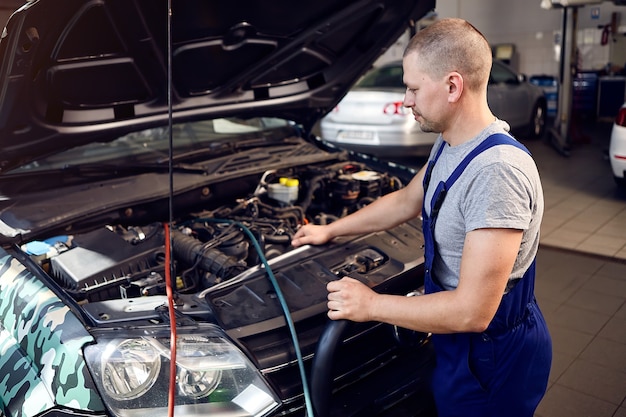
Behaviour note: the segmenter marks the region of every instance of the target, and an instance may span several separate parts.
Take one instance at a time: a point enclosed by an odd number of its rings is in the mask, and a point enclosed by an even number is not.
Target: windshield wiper
[[[138,164],[124,164],[124,165],[110,164],[69,165],[59,170],[63,173],[69,173],[81,176],[86,176],[93,175],[97,176],[106,175],[120,175],[118,174],[128,175],[148,173],[168,173],[170,169],[169,164],[157,163],[140,163]],[[172,166],[172,172],[177,173],[204,175],[206,174],[206,170],[197,166],[186,164],[176,164]]]
[[[203,157],[211,156],[213,159],[221,156],[228,155],[247,150],[267,147],[288,146],[293,146],[294,141],[287,139],[282,139],[269,142],[267,138],[261,137],[251,139],[243,140],[236,142],[226,142],[214,143],[206,147],[191,150],[184,152],[179,152],[173,156],[173,161],[191,160]],[[157,163],[165,163],[169,160],[166,158],[157,159]],[[182,164],[176,163],[177,166]]]
[[[164,163],[128,163],[123,165],[117,164],[101,164],[88,164],[74,165],[68,164],[62,167],[25,169],[19,170],[5,174],[4,177],[9,178],[47,175],[69,177],[74,176],[78,178],[87,178],[91,177],[96,178],[120,175],[133,175],[151,173],[169,173],[169,165]],[[186,164],[176,164],[171,168],[174,173],[204,175],[208,174],[206,170],[197,166]]]
[[[216,158],[223,155],[234,153],[234,146],[230,143],[220,143],[218,144],[211,144],[206,147],[185,151],[178,151],[172,158],[173,162],[193,159],[210,156]],[[163,164],[167,166],[166,164],[169,160],[169,158],[161,158],[156,160],[156,164]],[[193,165],[178,162],[173,166],[189,167],[190,169]]]

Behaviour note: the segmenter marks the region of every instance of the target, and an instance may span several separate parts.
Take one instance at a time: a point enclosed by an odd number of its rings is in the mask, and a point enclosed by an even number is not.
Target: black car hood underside
[[[434,8],[435,0],[365,0],[347,1],[325,0],[308,1],[278,0],[266,1],[250,0],[224,1],[172,0],[171,27],[168,23],[168,2],[164,0],[35,0],[22,7],[10,18],[0,44],[0,170],[6,170],[37,158],[87,142],[108,140],[130,131],[167,123],[171,101],[174,121],[211,117],[238,116],[276,116],[295,121],[308,128],[333,107],[358,78],[410,24],[423,17]]]

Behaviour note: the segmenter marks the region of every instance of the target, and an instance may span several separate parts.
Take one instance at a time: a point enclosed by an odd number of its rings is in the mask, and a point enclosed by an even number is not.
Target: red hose
[[[170,372],[169,379],[168,402],[168,417],[174,417],[175,396],[176,378],[176,342],[177,338],[176,329],[176,319],[174,311],[174,300],[171,273],[171,245],[169,224],[164,222],[165,238],[165,268],[166,290],[170,323]]]

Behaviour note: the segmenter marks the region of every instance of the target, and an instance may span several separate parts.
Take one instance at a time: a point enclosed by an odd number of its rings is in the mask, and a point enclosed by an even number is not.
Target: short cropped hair
[[[461,74],[465,82],[466,87],[474,91],[478,91],[482,88],[486,88],[489,78],[492,62],[492,55],[490,46],[484,35],[468,22],[462,19],[453,18],[439,20],[421,30],[413,36],[404,52],[404,57],[414,52],[419,55],[419,66],[433,78],[440,79],[450,72],[455,71]]]

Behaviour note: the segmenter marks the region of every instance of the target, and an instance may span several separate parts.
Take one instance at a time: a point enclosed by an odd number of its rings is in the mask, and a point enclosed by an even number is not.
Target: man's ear
[[[462,94],[464,87],[464,81],[462,76],[457,72],[451,72],[448,76],[447,85],[448,83],[448,102],[457,102],[460,98]]]

